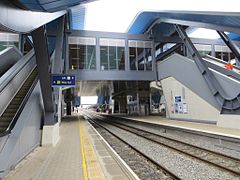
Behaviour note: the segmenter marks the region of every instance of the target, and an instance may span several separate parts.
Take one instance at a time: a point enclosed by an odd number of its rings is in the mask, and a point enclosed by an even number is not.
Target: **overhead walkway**
[[[36,62],[34,52],[32,49],[27,55],[23,56],[9,69],[0,77],[0,97],[1,101],[0,108],[0,178],[7,174],[11,168],[11,167],[15,166],[18,162],[38,145],[40,144],[41,134],[40,128],[42,123],[43,113],[43,108],[40,87],[37,76],[38,75],[36,66]]]

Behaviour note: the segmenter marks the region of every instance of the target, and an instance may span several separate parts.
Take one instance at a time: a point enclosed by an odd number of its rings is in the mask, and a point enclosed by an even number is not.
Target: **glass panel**
[[[152,61],[151,48],[146,48],[145,50],[146,54],[145,52],[146,64],[146,70],[152,70]]]
[[[87,57],[86,55],[87,59],[87,65],[86,69],[96,69],[96,53],[95,46],[87,46]]]
[[[197,44],[195,44],[195,46],[201,56],[204,57],[207,55],[211,55],[211,45]]]
[[[78,53],[79,57],[78,55],[79,65],[79,69],[85,69],[86,62],[85,61],[86,50],[86,46],[84,45],[78,45]]]
[[[100,58],[101,70],[124,70],[125,68],[124,48],[125,44],[125,40],[119,39],[111,39],[101,38],[100,41]]]
[[[129,56],[130,64],[130,70],[136,70],[137,69],[136,66],[136,56],[137,58],[136,52],[136,48],[134,47],[130,47],[129,50],[129,54],[130,58]]]
[[[124,70],[125,68],[125,52],[124,47],[117,47],[117,54],[118,68],[120,70]]]
[[[70,69],[96,69],[96,42],[95,38],[79,37],[69,37],[69,57]]]
[[[19,39],[19,35],[17,34],[12,33],[0,32],[0,52],[5,49],[9,47],[13,47],[14,46],[18,48]]]
[[[100,69],[103,70],[108,70],[108,47],[106,46],[101,46],[100,49]]]
[[[109,46],[109,69],[112,70],[117,69],[117,65],[116,52],[116,47],[110,46]]]
[[[144,53],[144,48],[137,48],[137,56],[138,70],[144,70],[145,60],[144,55],[145,51]]]
[[[96,40],[95,38],[87,37],[80,37],[72,36],[68,38],[68,44],[75,44],[90,45],[96,45]]]
[[[78,69],[79,66],[78,65],[79,60],[78,62],[79,57],[78,52],[79,54],[78,49],[78,48],[76,44],[71,44],[73,45],[69,45],[69,63],[70,67],[69,68],[73,70],[76,69]]]
[[[228,59],[231,57],[229,53],[231,53],[230,49],[226,46],[216,45],[214,46],[215,50],[216,58],[222,59],[223,60],[227,62],[231,59]]]
[[[151,55],[152,42],[150,41],[139,41],[129,40],[129,54],[130,66],[130,70],[137,70],[141,71],[148,70],[152,70],[152,53]]]
[[[96,61],[95,56],[95,46],[89,46],[79,45],[80,49],[79,50],[79,65],[80,65],[79,69],[96,69],[95,65]]]

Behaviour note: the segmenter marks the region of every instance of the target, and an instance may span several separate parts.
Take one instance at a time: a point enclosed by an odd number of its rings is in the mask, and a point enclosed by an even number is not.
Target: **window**
[[[194,44],[196,48],[201,56],[201,57],[205,57],[207,55],[211,55],[211,45],[201,44]]]
[[[129,54],[130,66],[130,70],[137,70],[141,71],[148,70],[152,70],[152,42],[150,41],[139,41],[129,40]]]
[[[95,38],[74,37],[73,37],[69,37],[69,59],[70,69],[74,70],[75,69],[96,69],[96,42]]]
[[[216,45],[214,46],[215,50],[216,58],[223,60],[227,62],[232,59],[234,59],[234,56],[230,49],[226,46]]]
[[[124,70],[125,68],[125,49],[124,51],[125,44],[125,40],[117,39],[109,39],[101,38],[100,41],[100,69],[103,70]]]
[[[17,34],[12,33],[0,32],[0,52],[5,49],[9,47],[13,47],[14,46],[18,47],[19,39],[19,35]]]

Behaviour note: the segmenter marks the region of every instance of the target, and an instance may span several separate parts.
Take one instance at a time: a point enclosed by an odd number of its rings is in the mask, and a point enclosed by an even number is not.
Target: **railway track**
[[[160,164],[153,159],[148,156],[132,146],[132,145],[128,143],[116,134],[110,131],[108,128],[104,127],[103,123],[106,123],[102,121],[98,121],[94,119],[90,118],[91,119],[88,119],[91,124],[96,128],[96,126],[97,126],[103,129],[113,136],[119,140],[124,144],[123,146],[131,148],[134,151],[135,157],[136,155],[137,154],[142,157],[144,158],[147,163],[152,163],[154,167],[155,166],[158,171],[160,171],[161,177],[157,176],[156,178],[177,180],[181,180],[180,179],[178,176],[171,172]],[[131,154],[133,153],[128,152]],[[154,180],[154,177],[150,177],[153,178]],[[106,140],[108,141],[107,138]],[[128,149],[127,151],[129,151]]]
[[[228,156],[227,155],[216,152],[184,142],[171,138],[167,137],[151,132],[138,128],[118,122],[114,121],[107,120],[107,123],[126,131],[136,135],[153,142],[178,152],[196,159],[203,162],[219,168],[225,171],[227,171],[231,173],[235,176],[240,177],[240,159]],[[105,121],[106,123],[106,119],[101,119],[101,121]]]

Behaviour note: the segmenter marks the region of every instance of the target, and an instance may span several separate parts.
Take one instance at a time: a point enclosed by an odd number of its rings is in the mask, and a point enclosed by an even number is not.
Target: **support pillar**
[[[126,95],[120,95],[122,96],[118,96],[114,98],[114,108],[115,114],[118,110],[118,113],[125,113],[123,114],[127,113],[127,99]]]
[[[32,36],[34,45],[35,54],[37,65],[38,72],[40,83],[42,94],[45,112],[44,125],[43,130],[42,145],[56,145],[59,139],[59,125],[56,120],[54,115],[55,113],[54,108],[54,104],[52,94],[51,80],[50,67],[50,60],[48,50],[48,46],[47,39],[46,30],[45,26],[42,26],[32,32]]]

